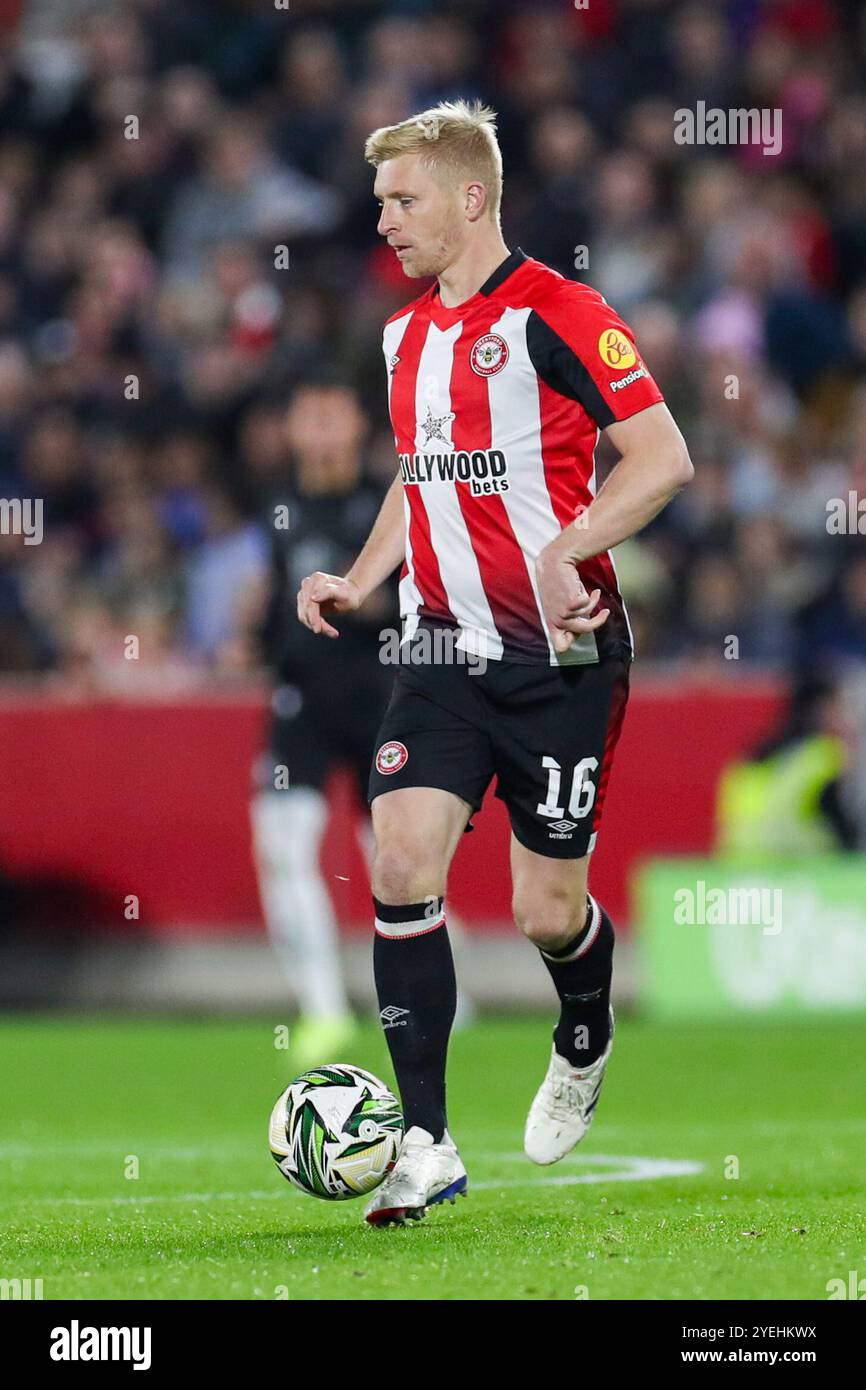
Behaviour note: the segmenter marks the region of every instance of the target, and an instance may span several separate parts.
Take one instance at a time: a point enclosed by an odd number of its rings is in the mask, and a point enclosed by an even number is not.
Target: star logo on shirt
[[[455,419],[455,415],[452,411],[435,418],[428,404],[426,420],[422,421],[420,427],[425,433],[425,445],[432,439],[439,440],[453,449],[453,445],[443,430],[443,426]]]

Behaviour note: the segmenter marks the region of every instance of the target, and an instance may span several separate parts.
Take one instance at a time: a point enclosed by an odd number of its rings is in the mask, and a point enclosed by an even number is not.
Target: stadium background
[[[269,687],[256,640],[256,599],[267,557],[265,503],[292,466],[284,435],[285,408],[295,384],[318,371],[339,372],[355,382],[366,418],[365,471],[384,482],[394,474],[379,337],[383,320],[414,293],[379,237],[362,141],[370,130],[447,96],[481,97],[497,109],[506,172],[503,219],[506,242],[600,289],[630,324],[692,450],[696,480],[650,528],[616,552],[639,652],[633,696],[594,866],[594,883],[623,932],[619,988],[634,999],[640,988],[626,944],[636,916],[634,876],[646,859],[712,852],[718,774],[777,724],[796,672],[839,672],[858,731],[866,718],[866,539],[827,531],[827,500],[866,493],[866,18],[859,5],[817,0],[737,0],[711,5],[649,0],[595,0],[584,10],[562,3],[292,3],[289,12],[261,2],[35,0],[5,6],[0,68],[0,495],[44,499],[44,540],[0,534],[0,756],[6,792],[0,812],[3,997],[7,1003],[215,1004],[240,1010],[284,998],[262,932],[247,826],[250,766],[262,739]],[[526,947],[509,933],[505,818],[493,798],[455,864],[452,897],[468,929],[467,978],[484,1003],[531,1004],[546,998],[546,981],[525,979]],[[353,992],[369,1000],[369,901],[346,779],[337,778],[323,866],[340,914]],[[782,149],[677,145],[672,112],[702,100],[710,106],[780,109]],[[866,783],[855,741],[848,773],[850,802],[861,826]],[[140,658],[127,660],[127,635],[139,637]]]
[[[566,3],[291,0],[290,11],[264,0],[0,0],[0,500],[44,499],[43,541],[0,533],[0,1137],[1,1297],[100,1299],[819,1299],[866,1292],[863,1210],[866,739],[866,536],[828,530],[827,501],[866,498],[866,11],[854,0],[591,0],[586,10]],[[361,1222],[357,1203],[316,1203],[290,1191],[265,1147],[265,1119],[291,1073],[292,998],[263,932],[250,853],[250,769],[264,737],[270,685],[255,638],[266,499],[292,474],[284,421],[293,386],[310,372],[341,372],[356,382],[367,423],[365,472],[386,481],[394,474],[380,342],[381,321],[413,294],[378,240],[363,139],[370,130],[451,95],[484,97],[501,114],[506,242],[597,286],[630,323],[691,447],[696,479],[616,560],[639,646],[630,704],[591,880],[617,923],[617,1045],[593,1133],[552,1175],[521,1155],[522,1123],[546,1059],[552,1010],[546,975],[509,924],[506,823],[492,797],[458,855],[448,894],[464,925],[458,965],[481,1014],[455,1031],[449,1050],[449,1123],[470,1171],[470,1200],[384,1242]],[[777,730],[802,672],[841,679],[848,730],[845,794],[857,841],[845,855],[800,854],[783,864],[752,857],[746,876],[711,857],[720,774]],[[363,1017],[349,1060],[390,1078],[388,1052],[372,1003],[367,882],[344,777],[337,779],[322,867],[340,914],[349,980]],[[674,923],[673,897],[687,885],[757,881],[784,890],[783,931]],[[672,113],[699,103],[783,111],[782,150],[677,145]],[[651,1356],[663,1356],[664,1321],[654,1308]],[[353,690],[349,669],[332,706],[335,721]]]

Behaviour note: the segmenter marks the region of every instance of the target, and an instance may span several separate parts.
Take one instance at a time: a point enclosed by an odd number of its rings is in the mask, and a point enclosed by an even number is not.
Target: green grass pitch
[[[0,1278],[42,1279],[44,1299],[504,1299],[826,1299],[827,1280],[866,1270],[866,1223],[863,1218],[863,1150],[866,1133],[866,1030],[859,1020],[672,1025],[618,1018],[617,1042],[593,1129],[577,1153],[551,1169],[536,1168],[521,1156],[523,1117],[548,1059],[550,1020],[485,1020],[453,1037],[450,1066],[450,1127],[469,1169],[470,1195],[403,1229],[370,1230],[362,1220],[363,1200],[330,1204],[297,1194],[281,1176],[268,1153],[266,1133],[270,1105],[291,1076],[269,1021],[181,1021],[12,1016],[0,1022],[0,1073],[4,1077],[0,1139]],[[344,1058],[393,1080],[383,1038],[371,1022]]]

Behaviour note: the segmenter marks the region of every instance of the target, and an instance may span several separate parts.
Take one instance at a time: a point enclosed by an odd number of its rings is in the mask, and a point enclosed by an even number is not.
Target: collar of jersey
[[[432,320],[440,327],[449,327],[463,318],[501,286],[520,266],[528,258],[518,246],[496,268],[476,293],[459,305],[448,307],[441,304],[439,296],[439,286],[437,281],[432,290],[430,301],[430,312]]]

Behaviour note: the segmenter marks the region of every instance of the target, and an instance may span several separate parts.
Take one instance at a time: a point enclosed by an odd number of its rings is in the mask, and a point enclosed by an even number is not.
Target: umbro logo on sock
[[[384,1025],[385,1029],[392,1028],[396,1026],[406,1026],[406,1021],[404,1016],[411,1012],[407,1009],[398,1007],[393,1006],[387,1006],[380,1011],[380,1018]]]
[[[564,1002],[573,1003],[584,1003],[591,1002],[601,997],[604,991],[604,987],[600,987],[596,990],[588,993],[580,994],[574,994],[564,993],[562,997]]]

